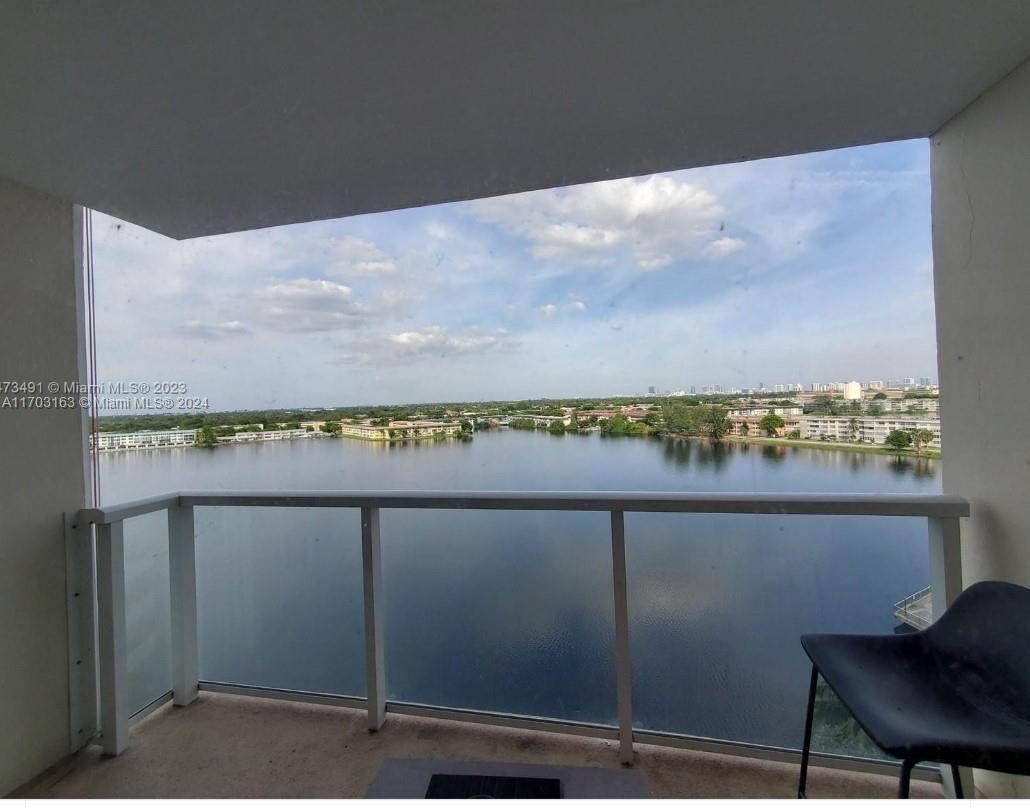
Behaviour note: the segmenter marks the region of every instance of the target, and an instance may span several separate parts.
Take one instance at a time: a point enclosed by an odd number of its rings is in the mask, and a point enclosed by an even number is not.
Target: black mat
[[[456,774],[437,774],[432,775],[425,797],[429,799],[460,799],[483,798],[508,799],[558,799],[562,797],[561,779],[486,775]]]
[[[552,780],[560,782],[561,796],[566,799],[603,798],[646,798],[650,796],[647,780],[643,773],[636,770],[613,767],[562,766],[557,765],[390,758],[384,760],[365,796],[371,798],[416,799],[427,797],[434,775],[470,775],[481,780],[488,778],[497,780],[520,779]]]

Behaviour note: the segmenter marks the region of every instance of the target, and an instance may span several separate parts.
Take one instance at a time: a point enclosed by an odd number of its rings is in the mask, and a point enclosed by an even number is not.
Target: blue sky
[[[217,409],[600,395],[697,387],[936,376],[930,243],[928,143],[920,140],[736,164],[178,242],[97,213],[94,220],[100,379],[182,382]]]

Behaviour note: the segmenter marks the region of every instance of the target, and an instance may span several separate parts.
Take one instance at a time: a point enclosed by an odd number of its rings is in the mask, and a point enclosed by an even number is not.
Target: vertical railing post
[[[933,618],[935,622],[955,600],[963,588],[960,531],[959,517],[929,517],[928,522],[930,570],[932,597]]]
[[[174,704],[181,706],[189,705],[197,698],[199,673],[197,602],[196,596],[197,588],[195,548],[194,506],[173,505],[168,508],[169,566],[171,621],[171,646]]]
[[[125,594],[125,578],[123,522],[97,525],[97,556],[100,687],[102,745],[105,754],[113,756],[125,751],[128,744],[128,699]]]
[[[77,512],[65,513],[66,569],[66,586],[69,644],[69,707],[70,751],[74,752],[91,742],[98,732],[96,640],[95,605],[95,576],[93,526]]]
[[[383,610],[380,538],[380,513],[377,507],[361,507],[361,522],[366,659],[366,680],[368,711],[368,729],[372,732],[379,731],[385,720],[385,678],[383,632]]]
[[[960,526],[959,517],[929,517],[928,525],[929,552],[933,618],[935,622],[956,599],[963,589]],[[941,777],[943,789],[948,797],[954,797],[956,793],[951,767],[941,765]],[[964,767],[959,769],[964,795],[971,799],[974,792],[972,770]]]
[[[615,652],[620,751],[620,760],[625,764],[630,764],[634,761],[633,744],[632,691],[632,669],[629,636],[629,623],[626,566],[624,512],[612,510],[611,515],[612,562],[614,588]]]

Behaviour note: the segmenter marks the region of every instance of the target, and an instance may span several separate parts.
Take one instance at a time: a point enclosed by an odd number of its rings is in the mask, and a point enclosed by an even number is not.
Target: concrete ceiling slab
[[[1030,3],[1019,0],[634,0],[440,0],[436,2],[307,0],[91,0],[4,0],[0,6],[0,175],[173,236],[182,238],[756,158],[928,135],[1030,55]]]

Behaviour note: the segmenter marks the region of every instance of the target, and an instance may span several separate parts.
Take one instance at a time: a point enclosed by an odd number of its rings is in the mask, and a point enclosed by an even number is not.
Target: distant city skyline
[[[209,398],[211,410],[419,402],[582,397],[719,385],[725,389],[795,383],[937,376],[930,247],[928,145],[920,140],[751,162],[177,242],[98,213],[94,221],[100,379],[109,381],[158,380],[185,384],[190,395]]]

